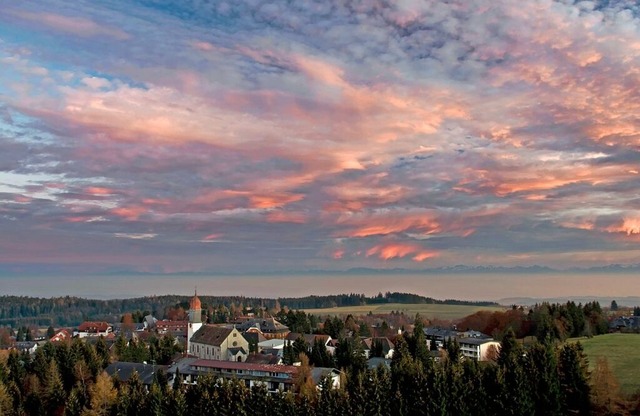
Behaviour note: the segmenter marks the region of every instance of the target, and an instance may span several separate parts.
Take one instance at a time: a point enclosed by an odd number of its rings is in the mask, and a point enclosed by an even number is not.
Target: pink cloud
[[[88,187],[84,189],[85,193],[96,196],[104,196],[113,195],[117,192],[114,190],[109,188],[99,187]]]
[[[605,230],[612,233],[623,233],[629,236],[636,235],[640,235],[640,217],[627,217],[623,219],[622,224],[610,226]]]
[[[374,255],[383,260],[388,260],[398,258],[402,258],[413,254],[412,261],[421,262],[425,260],[436,256],[437,252],[427,251],[420,246],[415,244],[399,243],[389,243],[387,244],[382,244],[374,246],[366,251],[366,257],[374,256]]]
[[[7,10],[10,14],[26,20],[38,22],[38,23],[52,28],[59,31],[73,34],[79,36],[85,37],[106,36],[119,40],[126,40],[130,38],[128,34],[120,29],[96,23],[92,20],[87,18],[73,17],[50,13],[39,13],[16,10]]]
[[[441,226],[433,214],[427,213],[422,213],[404,214],[396,212],[381,212],[377,215],[364,215],[358,216],[344,215],[337,220],[337,224],[346,229],[337,232],[338,236],[347,237],[362,237],[386,235],[391,234],[408,231],[420,232],[426,234],[437,233],[442,230]]]
[[[116,208],[109,210],[109,213],[130,221],[138,220],[140,216],[150,211],[147,208],[142,206],[128,206],[126,207],[122,207]]]
[[[301,212],[288,211],[280,210],[275,210],[267,212],[266,219],[268,222],[279,223],[295,223],[299,224],[306,223],[308,219],[306,214]]]

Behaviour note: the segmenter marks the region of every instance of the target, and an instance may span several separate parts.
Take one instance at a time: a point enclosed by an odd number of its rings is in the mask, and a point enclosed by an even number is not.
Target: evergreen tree
[[[45,406],[52,415],[63,415],[66,396],[61,376],[57,366],[56,361],[52,359],[45,373],[44,380],[44,392],[43,397]]]
[[[296,358],[299,358],[300,354],[303,354],[308,356],[308,352],[310,347],[308,343],[306,341],[303,336],[299,336],[293,343],[293,353]]]
[[[10,416],[14,414],[14,410],[13,399],[8,388],[6,386],[2,380],[0,380],[0,415],[5,415]]]
[[[65,416],[80,416],[82,413],[85,406],[86,402],[84,395],[82,391],[82,387],[78,386],[74,386],[70,392],[67,398],[65,405]]]
[[[535,414],[554,416],[557,415],[562,415],[562,396],[560,390],[560,383],[558,373],[558,366],[556,352],[550,341],[544,344],[536,343],[529,350],[527,355],[526,370],[535,407]]]
[[[266,384],[261,383],[259,384],[254,384],[249,391],[249,397],[245,405],[247,414],[253,416],[266,416],[271,415],[272,405]]]
[[[189,411],[185,393],[182,389],[175,389],[169,392],[167,406],[167,410],[166,414],[173,416],[186,416],[189,414],[188,409]]]
[[[325,345],[321,339],[315,339],[314,344],[311,351],[310,360],[311,364],[317,367],[334,367],[335,364],[332,356],[328,352]]]
[[[590,405],[590,389],[588,379],[587,362],[580,343],[565,343],[560,350],[559,361],[559,373],[563,407],[563,413],[566,414],[572,413],[585,415],[589,413]]]
[[[106,342],[103,336],[100,336],[97,342],[95,347],[95,351],[97,356],[99,366],[102,369],[106,368],[110,363],[110,357],[109,350],[107,346]],[[116,351],[118,348],[116,345]],[[121,339],[124,341],[124,338]]]
[[[112,407],[116,402],[117,396],[117,392],[110,377],[105,373],[101,373],[97,378],[95,384],[91,386],[90,391],[91,402],[91,407],[94,413],[99,416],[105,415],[109,415]]]
[[[502,340],[500,352],[498,358],[498,362],[502,376],[502,396],[503,414],[516,415],[526,414],[533,414],[533,401],[528,384],[528,378],[524,368],[524,352],[521,345],[517,342],[514,331],[509,329]]]
[[[368,381],[365,385],[365,397],[364,401],[365,405],[364,414],[378,416],[387,416],[393,414],[390,394],[392,390],[391,379],[391,375],[385,367],[381,366],[379,368],[367,371],[365,377]]]

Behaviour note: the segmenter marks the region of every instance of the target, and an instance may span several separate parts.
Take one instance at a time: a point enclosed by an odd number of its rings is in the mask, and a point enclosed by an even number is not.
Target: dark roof
[[[203,325],[192,337],[190,342],[200,343],[215,346],[220,346],[234,330],[233,328],[229,328],[207,325]]]
[[[246,340],[250,343],[254,343],[257,344],[260,342],[267,340],[268,339],[261,334],[262,333],[254,332],[244,332],[243,335]]]
[[[232,348],[228,348],[228,353],[229,353],[233,356],[237,355],[238,353],[247,354],[243,347],[234,347]]]
[[[379,366],[381,365],[386,368],[389,369],[391,368],[391,360],[380,357],[373,357],[367,360],[367,365],[369,369],[375,369]]]
[[[36,346],[37,344],[37,342],[31,341],[20,341],[15,343],[15,347],[21,351],[30,349]]]
[[[240,330],[245,331],[252,327],[256,327],[264,333],[284,333],[289,331],[289,328],[273,318],[252,318],[238,324],[237,327]]]
[[[312,378],[314,382],[318,386],[322,381],[323,377],[328,376],[332,377],[332,376],[340,374],[340,371],[334,368],[324,367],[315,367],[311,369],[312,374]]]
[[[155,372],[162,370],[166,372],[168,366],[139,363],[121,362],[113,362],[104,370],[111,376],[117,376],[121,381],[126,382],[130,379],[134,372],[137,372],[142,383],[149,386],[153,381],[153,377]]]
[[[383,353],[386,354],[395,347],[393,343],[386,337],[374,337],[372,338],[367,338],[361,339],[365,346],[365,349],[371,349],[375,341],[376,342],[381,342],[382,346]]]
[[[481,345],[490,342],[498,342],[493,339],[479,338],[466,337],[464,338],[458,338],[457,340],[459,344],[476,345]]]
[[[426,337],[429,338],[445,339],[454,338],[458,336],[458,332],[456,331],[445,329],[428,327],[430,328],[424,328],[423,331]]]
[[[307,334],[290,332],[286,337],[286,340],[290,341],[294,341],[301,337],[312,347],[315,342],[315,340],[319,340],[325,345],[328,343],[326,342],[332,338],[328,335],[322,334]]]
[[[255,364],[269,364],[273,365],[281,363],[281,359],[279,356],[271,354],[250,354],[247,358],[245,362]]]

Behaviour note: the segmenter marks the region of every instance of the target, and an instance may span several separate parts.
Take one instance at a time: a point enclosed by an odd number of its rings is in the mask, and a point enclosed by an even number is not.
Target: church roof
[[[198,310],[202,309],[201,306],[201,302],[197,295],[197,292],[195,292],[193,297],[191,298],[190,303],[190,309],[193,310]]]
[[[233,332],[234,328],[229,328],[213,326],[209,325],[203,325],[199,330],[195,332],[191,338],[191,342],[210,345],[215,346],[220,346],[229,336]]]

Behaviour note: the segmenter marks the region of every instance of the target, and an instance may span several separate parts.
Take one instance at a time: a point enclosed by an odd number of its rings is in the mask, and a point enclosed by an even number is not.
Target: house
[[[131,377],[136,372],[142,383],[147,386],[150,386],[153,382],[156,372],[163,371],[166,373],[168,366],[143,363],[117,362],[110,363],[105,370],[110,376],[115,377],[124,382],[128,382]]]
[[[265,385],[270,393],[293,390],[294,378],[298,370],[297,366],[283,365],[261,364],[255,363],[185,358],[168,368],[168,373],[171,384],[178,372],[183,378],[183,384],[196,384],[198,377],[204,374],[210,374],[219,379],[229,380],[234,379],[243,381],[248,388],[257,385]],[[329,377],[332,387],[340,387],[340,372],[333,368],[316,367],[311,369],[312,377],[316,385],[320,384],[323,377]]]
[[[15,342],[14,347],[17,350],[21,352],[26,352],[30,354],[34,354],[38,348],[38,343],[34,341],[18,341],[20,342]]]
[[[106,322],[98,322],[86,321],[81,324],[75,332],[74,330],[74,335],[80,338],[89,337],[93,337],[106,336],[113,331],[113,327]]]
[[[493,354],[497,353],[500,348],[500,343],[492,339],[467,337],[459,338],[457,340],[460,346],[460,351],[463,357],[469,358],[478,361],[487,361],[491,359]]]
[[[260,332],[256,331],[246,331],[242,334],[249,344],[250,352],[259,352],[258,343],[268,340]]]
[[[378,354],[382,354],[382,357],[386,359],[391,359],[393,356],[395,346],[388,338],[384,337],[371,337],[367,338],[362,339],[364,350],[365,355],[367,359],[372,355],[372,350],[379,348]]]
[[[219,379],[235,379],[243,381],[247,387],[262,384],[266,386],[269,392],[274,393],[280,390],[288,391],[293,389],[293,377],[297,371],[297,367],[285,365],[253,364],[254,363],[188,358],[180,361],[169,367],[168,372],[170,383],[174,378],[178,372],[183,378],[183,383],[188,384],[196,384],[199,376],[203,374],[210,374]]]
[[[51,342],[61,342],[70,340],[72,337],[71,333],[67,330],[66,329],[62,329],[58,331],[48,340]]]
[[[311,371],[313,380],[316,385],[319,389],[324,378],[328,378],[330,381],[331,388],[340,388],[340,379],[341,371],[334,368],[322,367],[313,367]]]
[[[432,343],[436,344],[437,348],[442,348],[445,342],[451,340],[455,339],[459,336],[458,332],[453,330],[445,329],[434,327],[423,328],[423,332],[427,341],[428,347],[433,350]]]
[[[620,316],[610,321],[609,325],[609,329],[615,331],[631,331],[640,329],[640,316],[632,316],[628,317],[624,316]]]
[[[380,357],[372,357],[367,360],[367,367],[372,370],[376,369],[380,366],[382,366],[389,370],[391,369],[391,360]]]
[[[163,320],[159,320],[155,322],[155,330],[160,334],[170,334],[175,337],[180,336],[186,336],[187,331],[188,327],[188,321],[179,321]]]
[[[189,349],[188,354],[203,359],[212,360],[235,361],[245,361],[249,352],[249,346],[247,341],[237,329],[225,327],[209,325],[202,325],[193,335],[189,341]]]
[[[330,354],[334,354],[335,348],[332,343],[332,339],[329,335],[321,334],[308,334],[296,333],[292,332],[287,335],[286,340],[291,343],[295,342],[297,339],[302,338],[307,344],[310,353],[316,341],[320,341],[325,347]]]
[[[277,350],[282,351],[284,348],[286,340],[278,339],[269,339],[271,340],[267,340],[260,342],[257,344],[258,348],[258,352],[261,352],[265,350]]]
[[[282,354],[278,355],[279,354],[263,353],[256,354],[249,354],[245,362],[249,363],[258,364],[282,364],[283,360],[282,358]]]
[[[273,318],[254,318],[244,317],[234,323],[237,329],[243,332],[260,332],[265,338],[270,339],[278,338],[279,339],[285,339],[290,332],[289,328]]]

